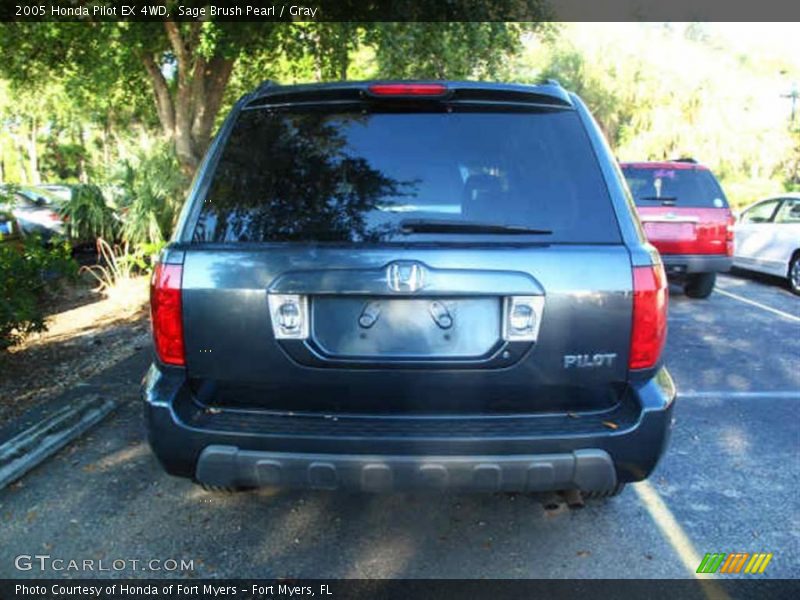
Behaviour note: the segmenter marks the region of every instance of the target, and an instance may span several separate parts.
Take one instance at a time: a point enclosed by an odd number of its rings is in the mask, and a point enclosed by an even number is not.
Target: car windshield
[[[619,241],[619,233],[602,174],[578,115],[573,111],[509,112],[402,112],[361,114],[313,111],[272,113],[262,108],[243,111],[234,126],[218,164],[194,231],[195,242],[252,241],[403,242],[414,236],[513,236],[518,240],[526,228],[537,240],[598,243]],[[482,225],[478,227],[452,225],[456,221]]]
[[[17,192],[17,204],[33,208],[49,208],[56,207],[64,203],[63,201],[47,192],[36,189],[19,189]]]
[[[657,206],[662,203],[681,207],[726,208],[728,204],[723,191],[711,172],[705,169],[685,168],[647,168],[623,166],[623,171],[637,206]]]

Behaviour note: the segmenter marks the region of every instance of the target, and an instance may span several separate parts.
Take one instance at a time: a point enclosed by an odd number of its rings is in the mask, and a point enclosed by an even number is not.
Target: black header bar
[[[800,21],[800,3],[795,0],[622,0],[299,0],[245,0],[234,2],[223,0],[200,1],[146,0],[6,0],[0,4],[0,21],[184,21],[207,20],[242,22],[272,21],[279,22],[355,22],[404,21],[413,22],[436,21],[509,21]]]

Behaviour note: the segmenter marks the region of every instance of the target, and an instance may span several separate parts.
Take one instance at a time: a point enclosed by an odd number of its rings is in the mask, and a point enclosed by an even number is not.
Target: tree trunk
[[[85,137],[85,131],[83,125],[79,129],[80,146],[82,150],[78,161],[79,181],[83,184],[88,183],[88,176],[86,172],[86,163],[85,156],[84,152],[86,147]]]
[[[142,60],[151,82],[159,120],[166,136],[173,143],[180,166],[184,173],[190,176],[194,173],[209,144],[213,127],[235,60],[215,55],[209,59],[199,53],[201,22],[193,22],[183,32],[176,22],[165,22],[164,26],[177,62],[177,85],[172,91],[162,71],[160,63],[154,55],[144,54]]]
[[[41,176],[39,171],[38,152],[37,142],[38,134],[38,126],[36,118],[32,118],[30,122],[30,129],[28,143],[28,149],[29,171],[31,185],[37,185],[41,184]]]
[[[102,138],[102,146],[103,164],[105,169],[108,169],[110,164],[110,154],[109,143],[111,128],[112,128],[111,121],[112,118],[110,110],[103,125]]]

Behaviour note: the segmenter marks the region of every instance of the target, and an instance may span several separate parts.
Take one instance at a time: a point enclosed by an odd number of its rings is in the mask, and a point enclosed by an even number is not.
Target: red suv
[[[713,290],[717,272],[729,271],[732,262],[734,219],[721,186],[709,169],[689,158],[664,162],[640,162],[622,163],[621,166],[633,196],[648,239],[660,252],[669,277],[683,284],[686,295],[692,298],[707,298]]]

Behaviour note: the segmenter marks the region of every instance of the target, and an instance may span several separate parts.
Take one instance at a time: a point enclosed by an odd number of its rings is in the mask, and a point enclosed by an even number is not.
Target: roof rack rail
[[[694,164],[698,164],[697,160],[691,157],[681,157],[673,159],[670,161],[672,162],[689,163]]]
[[[255,90],[255,94],[257,95],[271,88],[279,86],[279,84],[272,80],[268,79],[263,81],[259,84]]]
[[[558,79],[550,77],[541,77],[536,80],[536,84],[543,85],[550,85],[558,87],[563,87]]]

